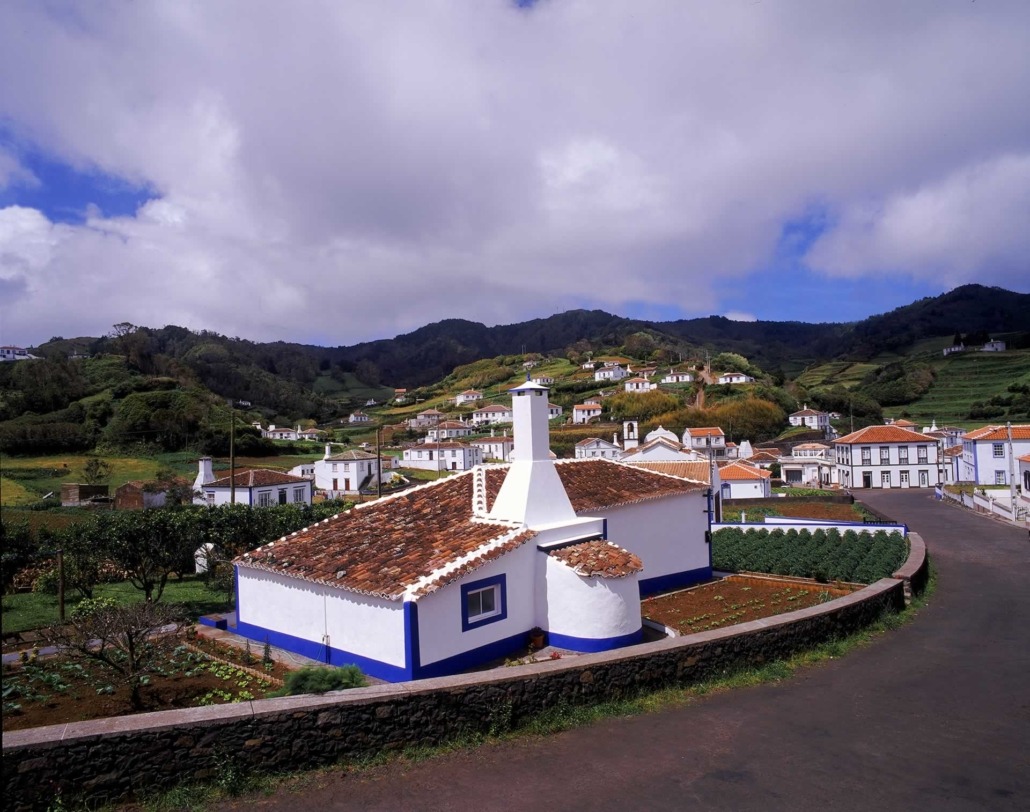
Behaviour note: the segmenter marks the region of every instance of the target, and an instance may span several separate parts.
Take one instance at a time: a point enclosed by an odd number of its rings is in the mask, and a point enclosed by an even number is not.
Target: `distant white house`
[[[292,468],[289,474],[311,478],[316,489],[323,491],[331,498],[359,493],[362,488],[378,485],[378,478],[383,470],[392,467],[394,457],[385,457],[386,465],[376,454],[360,449],[352,449],[333,454],[331,444],[326,444],[323,458],[310,463],[301,464]],[[389,475],[382,475],[383,481],[388,479]]]
[[[510,408],[499,404],[494,404],[475,410],[472,414],[471,419],[474,424],[479,425],[490,425],[507,424],[512,422],[513,416]]]
[[[751,383],[755,382],[755,378],[745,374],[737,372],[730,372],[720,375],[717,380],[717,383],[722,385],[726,384],[733,385]]]
[[[791,414],[788,419],[791,426],[804,427],[825,431],[830,425],[830,417],[828,413],[810,409],[806,403],[802,409]]]
[[[748,464],[741,461],[734,461],[719,467],[719,475],[721,486],[721,492],[724,499],[759,498],[767,498],[771,496],[771,472]]]
[[[693,382],[694,378],[693,373],[670,370],[670,372],[661,379],[661,383],[666,384],[680,384]]]
[[[657,384],[653,384],[643,377],[633,377],[624,381],[624,391],[632,393],[645,393],[657,388]]]
[[[580,459],[600,458],[603,459],[618,459],[622,452],[622,448],[617,444],[605,440],[600,438],[587,438],[576,443],[575,450],[575,458]]]
[[[602,413],[602,407],[598,404],[578,404],[573,406],[573,424],[585,424],[594,419],[599,417]]]
[[[465,471],[483,462],[483,451],[480,446],[453,441],[445,441],[440,443],[422,444],[405,449],[402,453],[402,467],[438,471]]]
[[[791,454],[780,457],[778,461],[780,465],[780,476],[785,484],[793,486],[807,486],[814,487],[834,485],[837,481],[837,471],[833,449],[828,445],[820,443],[801,443],[791,448]]]
[[[682,439],[682,444],[687,447],[706,456],[710,454],[713,458],[723,459],[727,456],[726,439],[721,427],[694,427],[685,429]]]
[[[294,503],[301,504],[312,504],[312,480],[268,469],[254,469],[239,471],[233,476],[214,477],[212,458],[204,457],[199,460],[197,477],[194,482],[194,503],[211,506],[235,503],[261,507]]]
[[[0,346],[0,362],[8,361],[30,360],[38,358],[29,353],[25,348],[7,345],[9,346]]]
[[[473,432],[473,426],[459,421],[445,420],[428,429],[426,437],[422,442],[436,442],[444,440],[461,438],[470,436]]]
[[[445,418],[445,414],[434,408],[430,408],[421,412],[413,418],[407,420],[409,428],[415,430],[427,428],[436,424]]]
[[[986,342],[981,348],[981,351],[988,352],[1000,352],[1006,350],[1006,342],[999,340],[994,340]]]
[[[371,422],[371,417],[360,410],[352,413],[348,418],[348,422],[352,424]]]
[[[554,382],[554,378],[550,376],[542,375],[537,376],[533,376],[530,381],[539,385],[548,386],[552,385]]]
[[[642,641],[641,596],[702,581],[711,576],[711,545],[705,542],[711,498],[704,484],[603,459],[552,462],[548,449],[546,389],[528,382],[513,392],[516,448],[510,466],[484,466],[360,506],[236,558],[237,607],[232,631],[260,644],[266,642],[333,666],[355,664],[377,679],[398,681],[454,674],[525,649],[530,629],[544,629],[552,646],[575,652],[601,652]]]
[[[629,376],[631,374],[623,367],[617,364],[612,366],[606,366],[596,370],[594,374],[594,380],[599,382],[608,381],[619,381]]]
[[[459,393],[454,399],[457,406],[460,406],[467,403],[473,403],[482,399],[484,393],[474,390],[469,389]]]
[[[510,462],[515,440],[510,436],[500,435],[488,437],[476,438],[469,441],[470,445],[478,447],[482,453],[483,462]]]
[[[959,468],[959,481],[972,482],[981,485],[1008,485],[1016,474],[1017,466],[1014,461],[1023,455],[1030,453],[1030,425],[991,425],[967,432],[962,438],[962,453]]]
[[[299,427],[295,428],[285,427],[278,427],[274,424],[270,424],[267,429],[262,429],[262,436],[269,439],[293,441],[298,439]]]
[[[559,405],[548,403],[548,418],[551,419],[559,417],[563,414],[563,408]]]

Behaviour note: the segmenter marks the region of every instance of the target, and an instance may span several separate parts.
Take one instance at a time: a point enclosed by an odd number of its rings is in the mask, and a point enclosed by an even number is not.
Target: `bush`
[[[293,672],[286,677],[284,687],[280,693],[283,695],[320,694],[331,691],[367,686],[365,676],[357,666],[348,665],[337,668],[316,666],[309,666]]]

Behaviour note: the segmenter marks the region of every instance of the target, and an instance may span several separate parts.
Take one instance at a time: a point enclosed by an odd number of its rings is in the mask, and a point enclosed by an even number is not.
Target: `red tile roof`
[[[643,564],[637,556],[609,541],[597,539],[552,550],[547,555],[562,562],[574,570],[577,574],[588,577],[618,578],[630,575],[643,569]]]
[[[628,464],[651,471],[690,480],[696,483],[711,484],[711,470],[709,461],[649,461],[631,462],[627,461]]]
[[[893,443],[935,442],[932,438],[928,438],[920,433],[892,425],[874,425],[853,432],[834,441],[837,444]]]
[[[720,479],[724,481],[741,481],[762,480],[771,478],[771,472],[742,462],[733,462],[719,468]]]
[[[305,478],[267,469],[254,469],[238,472],[233,477],[225,476],[204,484],[202,487],[229,488],[234,484],[236,488],[256,487],[307,483],[311,481]]]
[[[718,436],[723,436],[724,434],[723,430],[718,427],[699,427],[695,428],[688,428],[684,431],[689,433],[691,437]]]
[[[984,427],[967,432],[962,439],[971,440],[998,441],[1006,441],[1008,438],[1008,427],[995,425]],[[1011,425],[1011,431],[1013,440],[1030,440],[1030,425]]]

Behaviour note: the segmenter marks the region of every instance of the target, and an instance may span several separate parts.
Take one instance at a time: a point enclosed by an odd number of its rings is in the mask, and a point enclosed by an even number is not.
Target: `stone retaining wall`
[[[719,630],[643,644],[625,649],[474,674],[357,689],[323,696],[291,697],[115,718],[13,732],[2,736],[6,809],[44,809],[57,797],[105,802],[190,782],[214,781],[230,763],[235,769],[274,772],[305,769],[414,745],[437,745],[461,735],[504,730],[537,713],[556,706],[630,697],[647,690],[691,683],[718,676],[739,666],[783,658],[833,637],[849,634],[904,606],[904,581],[890,577],[826,604]]]

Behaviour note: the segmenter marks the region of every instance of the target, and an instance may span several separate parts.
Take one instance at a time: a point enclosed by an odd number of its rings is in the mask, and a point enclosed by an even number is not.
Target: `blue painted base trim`
[[[557,648],[562,648],[585,653],[591,653],[611,650],[638,643],[642,640],[643,632],[642,628],[629,634],[611,638],[581,638],[548,631],[548,644]]]
[[[199,624],[202,625],[222,630],[227,629],[228,623],[226,617],[218,615],[211,615],[209,616],[201,616],[198,620]]]
[[[710,563],[708,566],[643,580],[639,582],[639,592],[642,597],[685,587],[710,579],[712,575],[712,568]]]
[[[386,663],[332,647],[318,642],[307,640],[284,633],[268,630],[252,624],[239,622],[233,631],[242,636],[250,639],[263,646],[266,641],[276,648],[283,649],[322,663],[336,667],[352,664],[357,666],[367,675],[391,682],[406,681],[415,678],[410,669]]]
[[[476,667],[516,652],[524,653],[528,643],[528,630],[520,633],[427,665],[416,667],[414,678],[427,678],[451,675]]]

